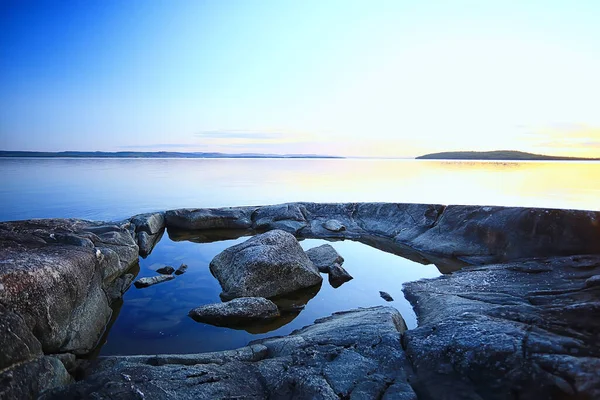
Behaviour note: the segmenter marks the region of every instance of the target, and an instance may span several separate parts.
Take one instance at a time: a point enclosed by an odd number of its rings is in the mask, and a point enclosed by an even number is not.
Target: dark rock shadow
[[[246,236],[250,236],[256,233],[256,232],[250,229],[221,229],[199,230],[188,230],[173,228],[168,228],[167,231],[168,236],[173,242],[188,241],[198,243],[208,243],[220,241],[237,239]]]

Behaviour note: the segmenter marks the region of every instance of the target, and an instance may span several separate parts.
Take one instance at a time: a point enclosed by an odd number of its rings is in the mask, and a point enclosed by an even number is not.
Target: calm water
[[[416,326],[415,314],[401,291],[403,282],[429,277],[434,277],[440,274],[434,265],[421,265],[350,240],[329,243],[345,258],[344,268],[355,278],[336,289],[330,286],[325,274],[321,287],[302,297],[307,303],[300,315],[289,315],[270,325],[249,326],[250,333],[244,330],[229,329],[196,322],[186,315],[191,309],[204,304],[219,302],[220,284],[210,273],[209,264],[213,257],[226,248],[243,241],[248,238],[209,243],[174,242],[165,235],[149,257],[141,260],[139,277],[158,275],[155,270],[165,265],[177,267],[183,262],[189,266],[188,271],[172,280],[143,289],[132,288],[125,294],[120,312],[102,347],[101,354],[138,354],[203,352],[237,348],[245,345],[251,340],[269,336],[282,335],[312,323],[318,318],[328,316],[337,311],[385,304],[391,304],[401,312],[410,328]],[[329,242],[307,238],[300,243],[305,250]],[[379,296],[379,290],[387,291],[394,299],[393,303],[388,303]]]
[[[0,159],[0,220],[54,217],[72,217],[96,220],[119,220],[141,212],[187,207],[213,207],[270,204],[295,201],[348,202],[369,201],[550,207],[599,210],[600,206],[600,162],[454,162],[414,160],[172,159]],[[410,328],[416,325],[414,313],[401,292],[403,282],[440,275],[435,266],[424,266],[355,242],[345,241],[331,243],[346,260],[344,266],[355,278],[335,290],[325,278],[320,290],[305,296],[306,308],[297,315],[290,315],[271,326],[250,327],[249,331],[221,328],[195,322],[187,316],[189,310],[200,305],[219,301],[220,286],[209,272],[208,265],[212,258],[222,250],[247,238],[210,243],[176,242],[165,235],[149,257],[140,261],[139,277],[153,276],[159,266],[189,264],[188,272],[171,281],[143,289],[131,288],[125,295],[112,326],[104,340],[101,354],[140,354],[200,352],[235,348],[261,337],[286,334],[333,312],[363,306],[386,304],[379,296],[379,290],[388,291],[395,299],[391,304],[401,312]],[[306,240],[301,243],[305,250],[326,242],[321,240]]]
[[[341,159],[319,160],[267,159],[0,159],[0,220],[52,217],[74,217],[101,220],[121,219],[142,212],[184,207],[211,207],[270,204],[294,201],[342,202],[369,201],[530,206],[600,210],[600,162],[452,162],[417,160],[359,160]]]

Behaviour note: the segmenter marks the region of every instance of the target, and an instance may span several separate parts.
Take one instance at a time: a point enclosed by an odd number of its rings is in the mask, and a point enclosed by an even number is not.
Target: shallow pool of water
[[[100,355],[117,355],[206,352],[238,348],[255,339],[289,334],[294,330],[313,323],[318,318],[328,316],[337,311],[387,304],[395,307],[401,312],[409,328],[416,327],[416,318],[411,306],[405,299],[401,290],[403,282],[438,276],[439,272],[434,265],[422,265],[354,241],[341,241],[329,242],[324,240],[306,239],[300,242],[305,250],[326,243],[331,244],[345,259],[343,266],[355,278],[335,289],[330,285],[325,274],[321,288],[305,295],[306,307],[298,314],[291,314],[269,326],[261,325],[247,330],[218,327],[196,322],[187,315],[191,309],[204,304],[219,302],[220,284],[209,272],[209,264],[213,257],[228,247],[244,241],[249,237],[206,243],[197,243],[189,241],[173,241],[166,233],[147,259],[140,259],[140,272],[136,279],[157,275],[156,269],[168,264],[176,268],[184,262],[189,267],[186,273],[172,280],[139,290],[133,286],[125,293],[122,305],[114,322],[103,341]],[[380,297],[379,291],[388,292],[395,300],[388,303]]]

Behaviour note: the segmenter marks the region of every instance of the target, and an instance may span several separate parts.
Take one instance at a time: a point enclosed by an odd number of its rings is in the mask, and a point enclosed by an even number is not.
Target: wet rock
[[[334,232],[340,232],[346,229],[346,228],[342,223],[337,220],[333,219],[330,219],[323,223],[323,227],[328,230]]]
[[[141,214],[135,216],[130,219],[131,223],[135,225],[136,229],[134,230],[137,232],[145,232],[149,235],[153,235],[159,232],[164,229],[165,225],[165,220],[164,213],[160,212],[155,213],[151,213]]]
[[[171,280],[175,278],[175,276],[171,275],[161,275],[157,276],[149,277],[142,278],[134,282],[135,287],[138,288],[144,288],[160,283]]]
[[[165,266],[160,268],[159,268],[155,271],[158,272],[160,274],[167,275],[171,275],[176,270],[171,266]]]
[[[69,374],[62,363],[58,358],[46,356],[42,356],[26,362],[18,364],[7,370],[0,371],[0,399],[22,400],[38,398],[38,394],[46,390],[67,385],[73,382],[73,378]]]
[[[139,248],[139,255],[145,258],[150,254],[155,246],[160,240],[164,234],[164,230],[160,230],[157,234],[148,234],[147,232],[143,231],[137,233],[137,241]]]
[[[600,256],[579,256],[549,258],[467,268],[448,276],[407,283],[404,288],[406,297],[414,307],[419,321],[419,327],[405,333],[402,341],[415,372],[415,378],[411,381],[421,398],[479,398],[483,395],[491,399],[522,398],[600,398],[600,353],[598,346],[598,333],[600,329],[600,291],[598,286],[588,286],[585,282],[600,273]]]
[[[223,303],[210,304],[198,307],[189,312],[189,316],[199,322],[203,322],[218,326],[239,325],[257,320],[263,320],[272,319],[280,316],[277,306],[271,301],[264,298],[256,297],[242,297]]]
[[[389,302],[395,301],[394,300],[390,294],[386,292],[382,291],[379,292],[381,298]]]
[[[336,250],[329,244],[325,244],[308,250],[307,249],[306,254],[308,257],[318,269],[321,273],[329,273],[330,269],[336,264],[340,265],[344,262],[344,258],[338,254]]]
[[[330,267],[328,275],[328,279],[331,286],[335,288],[339,287],[343,284],[353,279],[353,277],[340,265],[337,263]]]
[[[182,263],[175,272],[175,275],[181,275],[185,273],[187,271],[188,267],[187,265]]]
[[[210,263],[210,271],[219,281],[223,290],[221,297],[225,299],[240,297],[263,297],[268,298],[292,292],[321,283],[322,279],[317,269],[306,255],[293,235],[280,230],[273,230],[249,239],[245,242],[231,247],[218,254]]]
[[[307,226],[307,222],[305,216],[305,209],[303,205],[298,203],[286,204],[260,207],[253,215],[253,228],[259,231],[279,229],[290,233],[295,234],[300,230]]]
[[[170,398],[164,393],[175,393],[178,398],[292,398],[296,399],[384,398],[417,399],[407,379],[405,356],[399,344],[399,336],[406,328],[402,318],[395,309],[386,306],[340,313],[318,320],[314,324],[299,330],[288,336],[262,340],[236,350],[212,353],[176,355],[112,357],[101,358],[97,367],[86,379],[69,386],[47,392],[42,399],[86,398],[92,395],[102,399],[118,395],[131,398],[142,392],[146,398]]]

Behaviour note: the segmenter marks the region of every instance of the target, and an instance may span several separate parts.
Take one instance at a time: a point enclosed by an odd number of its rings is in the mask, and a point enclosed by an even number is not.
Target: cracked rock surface
[[[94,373],[87,379],[68,387],[47,392],[41,399],[72,399],[91,398],[92,394],[97,399],[132,399],[144,397],[154,399],[242,398],[251,399],[327,399],[354,398],[416,399],[415,395],[409,383],[404,369],[406,360],[400,345],[400,334],[406,329],[403,319],[395,309],[387,306],[338,313],[320,320],[285,337],[266,339],[237,350],[213,353],[182,355],[110,357],[102,358]]]

